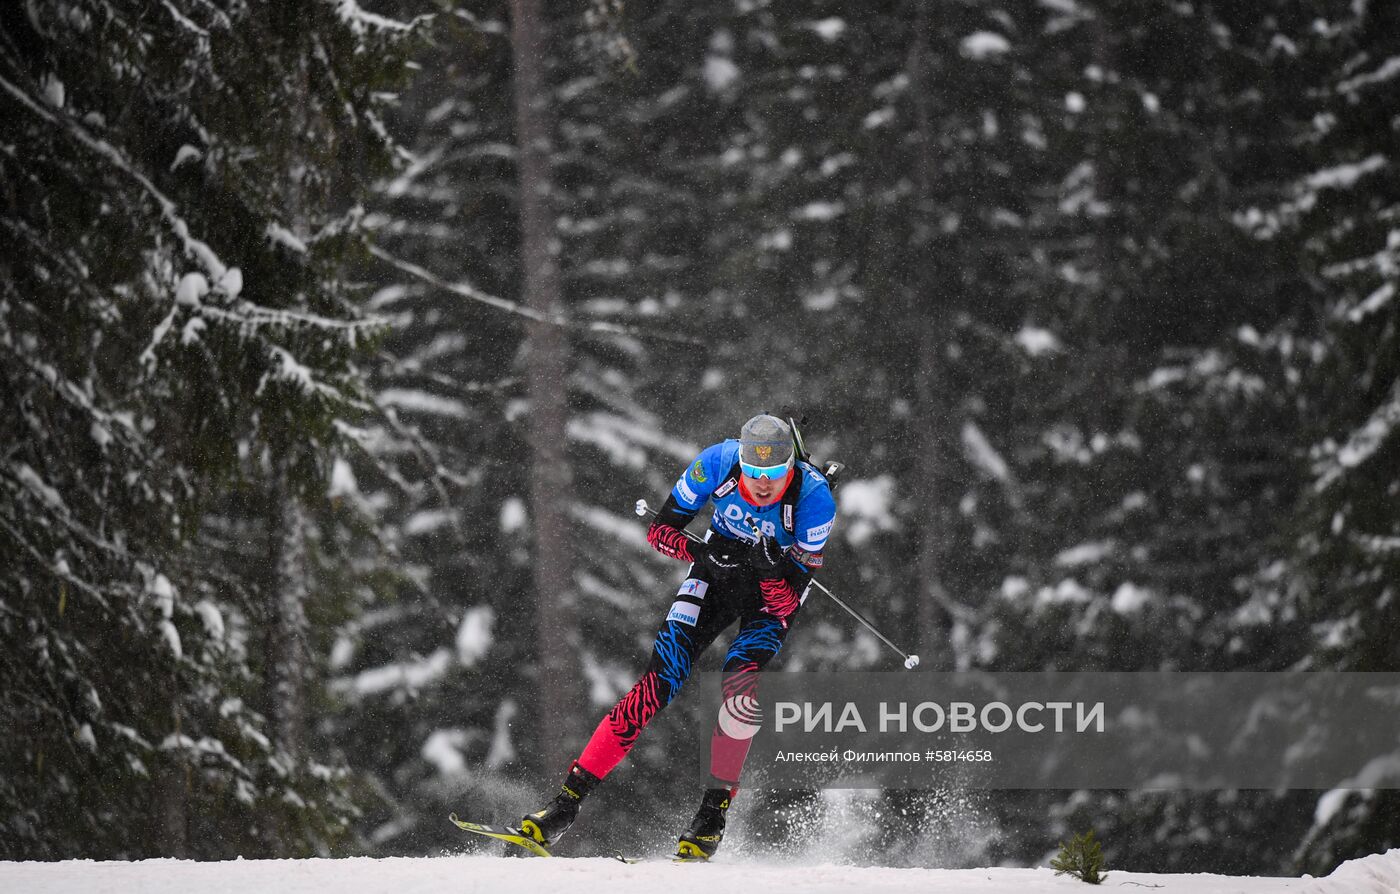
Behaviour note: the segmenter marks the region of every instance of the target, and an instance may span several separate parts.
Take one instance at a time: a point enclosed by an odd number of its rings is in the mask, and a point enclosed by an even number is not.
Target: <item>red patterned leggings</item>
[[[699,569],[691,568],[693,577],[687,580],[656,637],[647,671],[601,720],[577,762],[585,769],[602,779],[624,758],[650,720],[679,693],[697,659],[729,624],[739,620],[739,630],[730,645],[723,669],[722,698],[711,740],[711,774],[718,784],[737,792],[740,773],[752,739],[762,724],[762,713],[756,696],[760,672],[781,648],[793,616],[779,618],[762,611],[763,600],[755,580],[744,577],[731,584],[710,583],[698,576]]]

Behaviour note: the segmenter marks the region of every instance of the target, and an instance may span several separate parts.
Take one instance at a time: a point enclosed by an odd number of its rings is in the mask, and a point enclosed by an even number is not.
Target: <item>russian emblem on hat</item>
[[[791,429],[779,418],[761,413],[747,421],[741,429],[740,440],[742,461],[761,466],[770,466],[789,462],[794,454]]]

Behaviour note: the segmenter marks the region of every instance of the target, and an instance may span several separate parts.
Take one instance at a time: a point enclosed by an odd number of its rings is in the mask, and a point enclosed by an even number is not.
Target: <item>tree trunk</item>
[[[289,485],[286,470],[281,470],[273,487],[271,514],[269,620],[267,631],[267,697],[270,717],[279,745],[298,760],[304,755],[305,695],[308,656],[306,603],[308,595],[305,512]]]
[[[569,513],[574,499],[565,441],[570,347],[563,327],[534,321],[529,327],[526,361],[530,402],[531,488],[536,606],[538,748],[534,756],[546,771],[562,771],[583,744],[582,712],[586,707],[576,656],[579,645],[578,606],[572,585],[573,547]],[[539,313],[555,316],[562,310],[550,167],[553,124],[545,80],[546,28],[539,0],[511,0],[514,104],[517,132],[520,234],[525,304]]]
[[[160,801],[157,839],[159,843],[157,852],[160,857],[179,859],[188,858],[188,824],[189,770],[185,749],[178,746],[172,752],[175,760],[162,772],[158,789]],[[177,699],[173,709],[174,735],[182,735],[182,707]],[[172,691],[179,691],[179,681],[171,680]]]
[[[949,597],[943,582],[943,548],[947,533],[939,486],[943,478],[945,405],[937,395],[940,342],[931,316],[921,321],[919,350],[920,366],[915,378],[916,390],[915,417],[918,422],[919,442],[917,446],[916,472],[919,512],[916,564],[918,579],[914,590],[917,600],[915,612],[916,648],[923,666],[931,670],[953,670],[950,635],[952,623]]]
[[[941,333],[948,331],[944,321],[951,317],[947,289],[959,288],[951,277],[940,277],[936,267],[940,250],[933,185],[934,145],[927,92],[931,89],[926,69],[929,54],[927,0],[915,0],[914,32],[908,59],[908,68],[916,131],[916,148],[913,160],[917,205],[909,249],[915,261],[913,307],[918,363],[913,372],[915,391],[914,417],[919,438],[916,448],[916,473],[919,505],[915,619],[918,651],[927,668],[941,670],[951,669],[949,600],[942,580],[941,553],[945,530],[939,486],[942,480],[945,436],[942,427],[948,424],[947,402],[940,399]]]

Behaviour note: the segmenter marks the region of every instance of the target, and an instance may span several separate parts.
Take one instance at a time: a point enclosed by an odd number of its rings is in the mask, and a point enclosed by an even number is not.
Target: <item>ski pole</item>
[[[879,639],[904,659],[904,668],[911,669],[917,667],[920,662],[919,655],[906,653],[887,638],[867,619],[858,611],[850,606],[819,581],[812,579],[811,583],[864,626]],[[657,516],[657,512],[649,507],[646,499],[638,499],[633,510],[640,517],[647,515]],[[701,538],[689,531],[682,529],[682,533],[692,542],[704,542]],[[757,537],[762,535],[755,525],[751,523],[751,528]]]

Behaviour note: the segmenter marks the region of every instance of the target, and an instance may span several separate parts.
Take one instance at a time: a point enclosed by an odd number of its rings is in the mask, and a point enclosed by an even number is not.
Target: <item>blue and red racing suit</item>
[[[740,623],[724,663],[723,698],[711,742],[711,777],[734,794],[748,748],[762,721],[756,694],[759,674],[780,649],[807,592],[812,573],[823,565],[823,551],[833,526],[836,506],[828,482],[814,466],[802,460],[795,464],[777,498],[763,505],[751,496],[739,471],[739,441],[727,440],[704,450],[683,472],[647,534],[650,544],[664,555],[692,563],[657,634],[648,669],[599,724],[577,762],[585,770],[602,779],[623,759],[651,718],[677,695],[699,656],[734,620]],[[754,524],[781,548],[782,560],[760,572],[744,563],[731,573],[719,573],[709,564],[696,561],[698,550],[715,550],[743,557],[753,550],[757,540],[749,525]],[[695,546],[682,531],[709,501],[714,504],[705,546]]]

